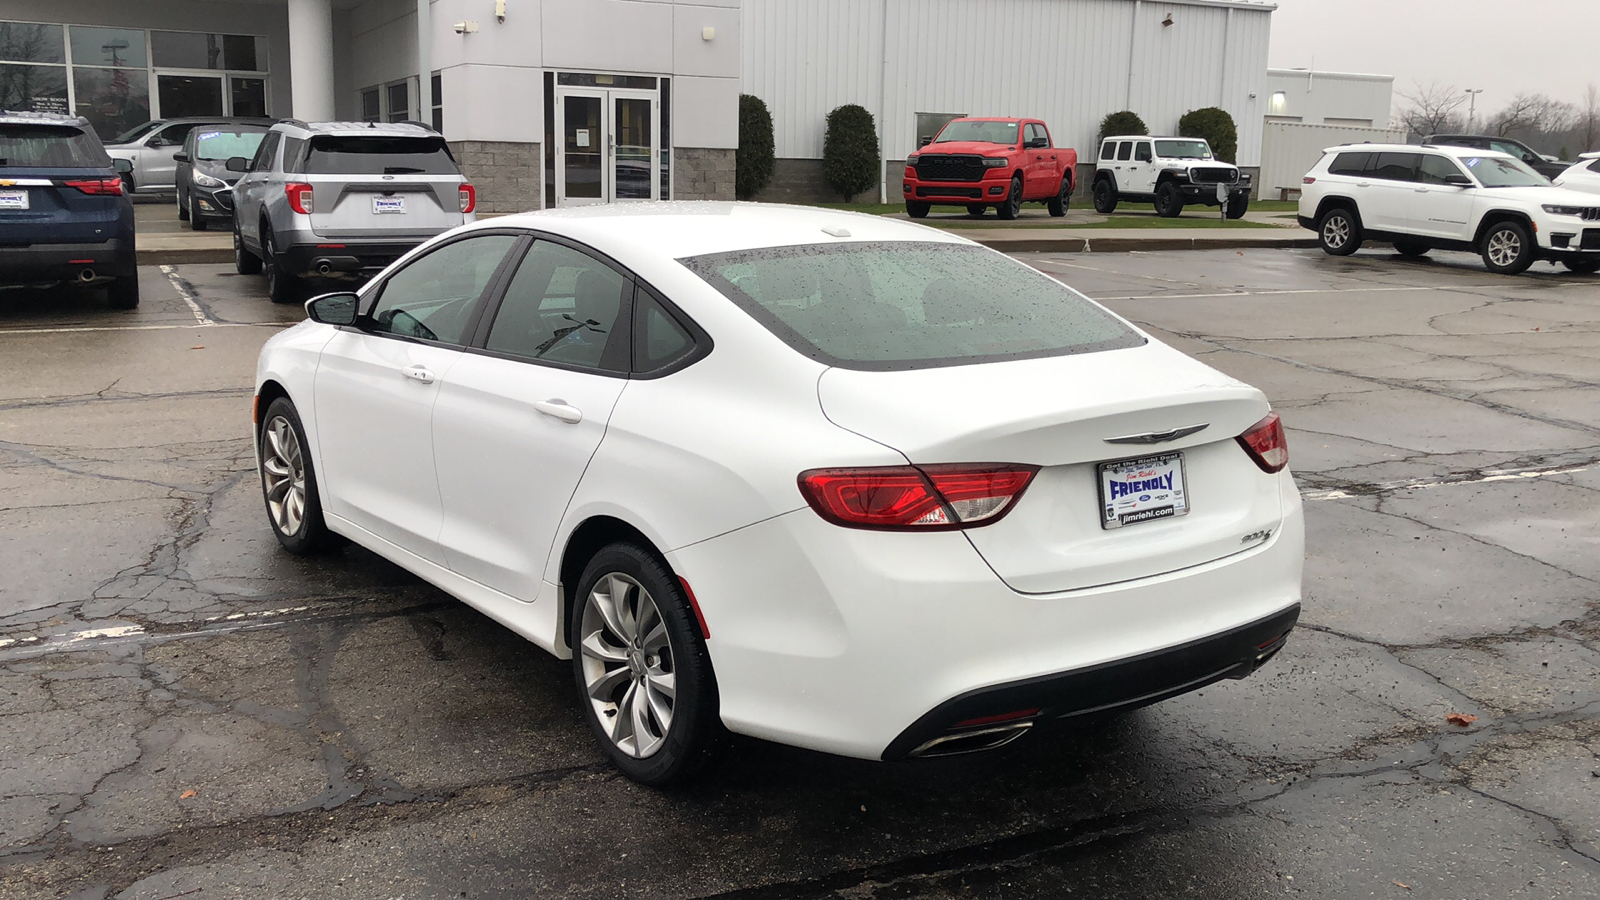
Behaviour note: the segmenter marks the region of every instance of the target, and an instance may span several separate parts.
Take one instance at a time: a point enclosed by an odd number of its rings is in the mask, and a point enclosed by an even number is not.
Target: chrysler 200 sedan
[[[631,778],[655,785],[687,777],[704,765],[724,730],[859,758],[897,759],[999,747],[1052,720],[1131,708],[1252,672],[1282,647],[1299,614],[1304,527],[1282,427],[1263,394],[1164,345],[1060,282],[975,243],[906,222],[818,209],[720,203],[659,203],[523,214],[460,227],[408,253],[360,291],[310,300],[308,320],[268,341],[258,363],[255,436],[266,510],[279,541],[291,552],[315,552],[347,539],[401,565],[563,659],[570,657],[584,715],[610,759]]]

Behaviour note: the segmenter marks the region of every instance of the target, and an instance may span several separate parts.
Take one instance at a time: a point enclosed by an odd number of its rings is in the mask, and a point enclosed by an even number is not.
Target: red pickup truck
[[[995,206],[1001,219],[1016,219],[1024,202],[1045,202],[1052,217],[1064,216],[1076,181],[1077,151],[1055,146],[1045,123],[1035,119],[991,118],[959,118],[948,122],[935,138],[906,159],[903,190],[908,215],[923,219],[934,204],[965,206],[971,215],[982,215],[987,207]]]

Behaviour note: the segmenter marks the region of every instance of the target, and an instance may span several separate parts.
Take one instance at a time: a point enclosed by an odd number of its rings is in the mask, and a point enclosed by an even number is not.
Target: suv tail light
[[[473,213],[476,203],[476,196],[474,187],[469,183],[464,183],[459,186],[458,192],[459,198],[460,213],[464,214]]]
[[[1314,184],[1316,182],[1316,178],[1308,175],[1303,177],[1302,182],[1306,185]]]
[[[305,183],[286,183],[285,188],[286,198],[292,210],[296,213],[306,215],[312,214],[314,208],[313,199],[313,186]]]
[[[111,177],[80,180],[70,180],[63,182],[65,186],[76,189],[86,194],[97,195],[119,196],[123,194],[123,183],[120,177]]]
[[[840,526],[883,530],[951,530],[993,523],[1011,509],[1039,469],[1032,466],[984,464],[954,464],[946,465],[813,469],[801,473],[798,480],[802,495],[821,517]]]
[[[1285,468],[1288,462],[1288,451],[1286,439],[1278,414],[1271,413],[1242,434],[1236,439],[1259,468],[1268,473],[1276,473]]]

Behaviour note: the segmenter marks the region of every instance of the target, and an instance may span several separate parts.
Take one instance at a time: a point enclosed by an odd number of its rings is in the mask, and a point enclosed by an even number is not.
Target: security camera
[[[456,34],[478,33],[478,22],[469,20],[456,22],[453,27]]]

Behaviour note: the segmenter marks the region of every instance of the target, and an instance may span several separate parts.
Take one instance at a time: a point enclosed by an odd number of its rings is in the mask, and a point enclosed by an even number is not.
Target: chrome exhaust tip
[[[952,733],[939,736],[920,745],[907,755],[911,758],[925,758],[957,755],[991,750],[1013,742],[1033,727],[1034,721],[1008,723],[992,727]]]
[[[86,268],[81,270],[78,276],[79,281],[83,283],[88,283],[95,280],[96,276],[95,270],[91,268]]]

